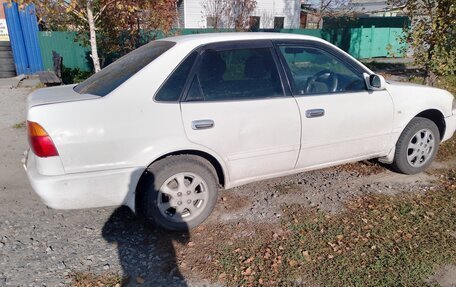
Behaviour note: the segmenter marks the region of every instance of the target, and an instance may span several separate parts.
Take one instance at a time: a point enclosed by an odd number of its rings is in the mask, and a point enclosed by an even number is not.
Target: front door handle
[[[323,109],[309,109],[311,110],[307,110],[306,113],[305,112],[307,118],[311,118],[322,117],[325,115],[325,110]]]
[[[214,126],[214,121],[212,120],[194,120],[196,121],[192,121],[192,128],[193,130],[197,130],[213,128]]]

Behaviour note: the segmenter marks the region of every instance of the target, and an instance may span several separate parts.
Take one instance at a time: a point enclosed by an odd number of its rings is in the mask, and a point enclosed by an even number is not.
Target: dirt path
[[[192,244],[188,235],[166,234],[146,227],[126,208],[109,208],[69,211],[52,210],[43,205],[30,187],[21,163],[23,152],[27,147],[23,123],[25,116],[25,99],[30,90],[24,89],[0,89],[0,193],[0,286],[55,286],[72,284],[70,274],[77,272],[87,272],[95,274],[111,273],[129,276],[128,286],[140,285],[147,286],[202,286],[207,283],[198,279],[198,274],[180,273],[181,262],[177,262],[174,245]],[[257,224],[279,222],[282,204],[298,204],[334,212],[340,211],[344,203],[355,196],[367,193],[379,193],[394,194],[401,191],[422,192],[434,189],[433,176],[425,174],[410,176],[399,175],[380,167],[367,163],[310,172],[248,185],[222,192],[216,210],[205,225],[209,226],[243,220]],[[191,266],[184,266],[186,270],[191,270]]]

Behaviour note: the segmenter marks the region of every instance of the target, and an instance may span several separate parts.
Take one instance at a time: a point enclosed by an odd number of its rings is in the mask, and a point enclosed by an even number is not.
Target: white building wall
[[[202,1],[200,0],[184,0],[184,10],[185,24],[185,28],[206,28],[206,21],[203,16],[203,12]]]
[[[300,0],[257,0],[257,8],[252,12],[251,16],[257,16],[261,17],[260,26],[261,29],[270,29],[274,28],[274,17],[284,17],[284,29],[295,29],[300,27]],[[185,28],[206,28],[206,16],[202,6],[203,1],[211,1],[209,0],[184,0],[185,2],[184,8],[185,22]]]

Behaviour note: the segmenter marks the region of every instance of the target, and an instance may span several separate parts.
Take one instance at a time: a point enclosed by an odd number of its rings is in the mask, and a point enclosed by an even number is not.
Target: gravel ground
[[[71,285],[70,273],[88,271],[96,274],[111,273],[127,275],[131,278],[126,285],[133,286],[144,280],[143,286],[202,286],[206,282],[196,281],[183,282],[176,267],[173,244],[187,240],[185,235],[164,235],[152,228],[148,228],[134,216],[128,208],[110,208],[64,211],[48,209],[31,189],[21,163],[23,153],[28,147],[25,128],[17,125],[25,120],[25,100],[31,89],[18,89],[0,88],[0,155],[1,160],[0,185],[0,286],[54,286]]]
[[[90,272],[96,274],[111,273],[129,276],[126,286],[209,286],[206,281],[199,280],[197,274],[180,274],[174,251],[176,244],[192,244],[189,234],[178,234],[168,233],[149,227],[139,220],[126,208],[109,208],[67,211],[52,210],[44,206],[30,187],[21,163],[23,152],[27,147],[24,128],[17,125],[25,120],[25,99],[30,90],[0,88],[0,168],[0,286],[59,286],[72,284],[70,274],[74,272]],[[281,219],[280,208],[283,204],[300,204],[333,212],[339,211],[343,206],[343,202],[359,194],[375,192],[393,194],[400,191],[422,192],[434,188],[429,175],[402,176],[383,169],[373,175],[365,175],[339,168],[333,168],[265,181],[222,192],[216,210],[207,221],[207,225],[236,221],[243,219],[260,224],[264,222],[273,223]]]
[[[218,221],[237,221],[241,219],[254,222],[266,222],[270,223],[279,222],[281,215],[281,207],[285,204],[297,204],[335,213],[340,211],[346,201],[358,195],[372,193],[395,194],[406,191],[413,192],[423,192],[436,187],[432,183],[434,178],[426,173],[412,176],[401,175],[383,168],[379,174],[369,175],[363,175],[356,172],[350,172],[336,167],[322,170],[312,171],[291,176],[264,181],[229,190],[222,193],[222,201],[235,201],[240,198],[247,202],[243,207],[233,212],[226,211],[230,208],[217,209],[214,216],[209,220]]]

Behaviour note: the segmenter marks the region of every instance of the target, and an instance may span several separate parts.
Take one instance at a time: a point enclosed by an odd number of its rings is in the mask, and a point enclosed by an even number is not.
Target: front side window
[[[365,91],[366,87],[365,81],[362,75],[347,64],[326,51],[313,47],[294,45],[279,46],[279,49],[288,67],[292,82],[293,90],[294,95],[306,95],[350,92]]]
[[[170,41],[153,41],[127,54],[101,70],[101,71],[93,75],[78,85],[73,89],[78,93],[83,94],[90,94],[100,96],[105,96],[111,92],[151,62],[175,45],[175,43]]]
[[[278,97],[284,95],[277,68],[270,49],[268,48],[247,48],[243,49],[238,49],[218,51],[211,49],[204,51],[201,58],[198,70],[187,95],[187,100],[203,100],[207,101],[226,100],[236,100]]]

